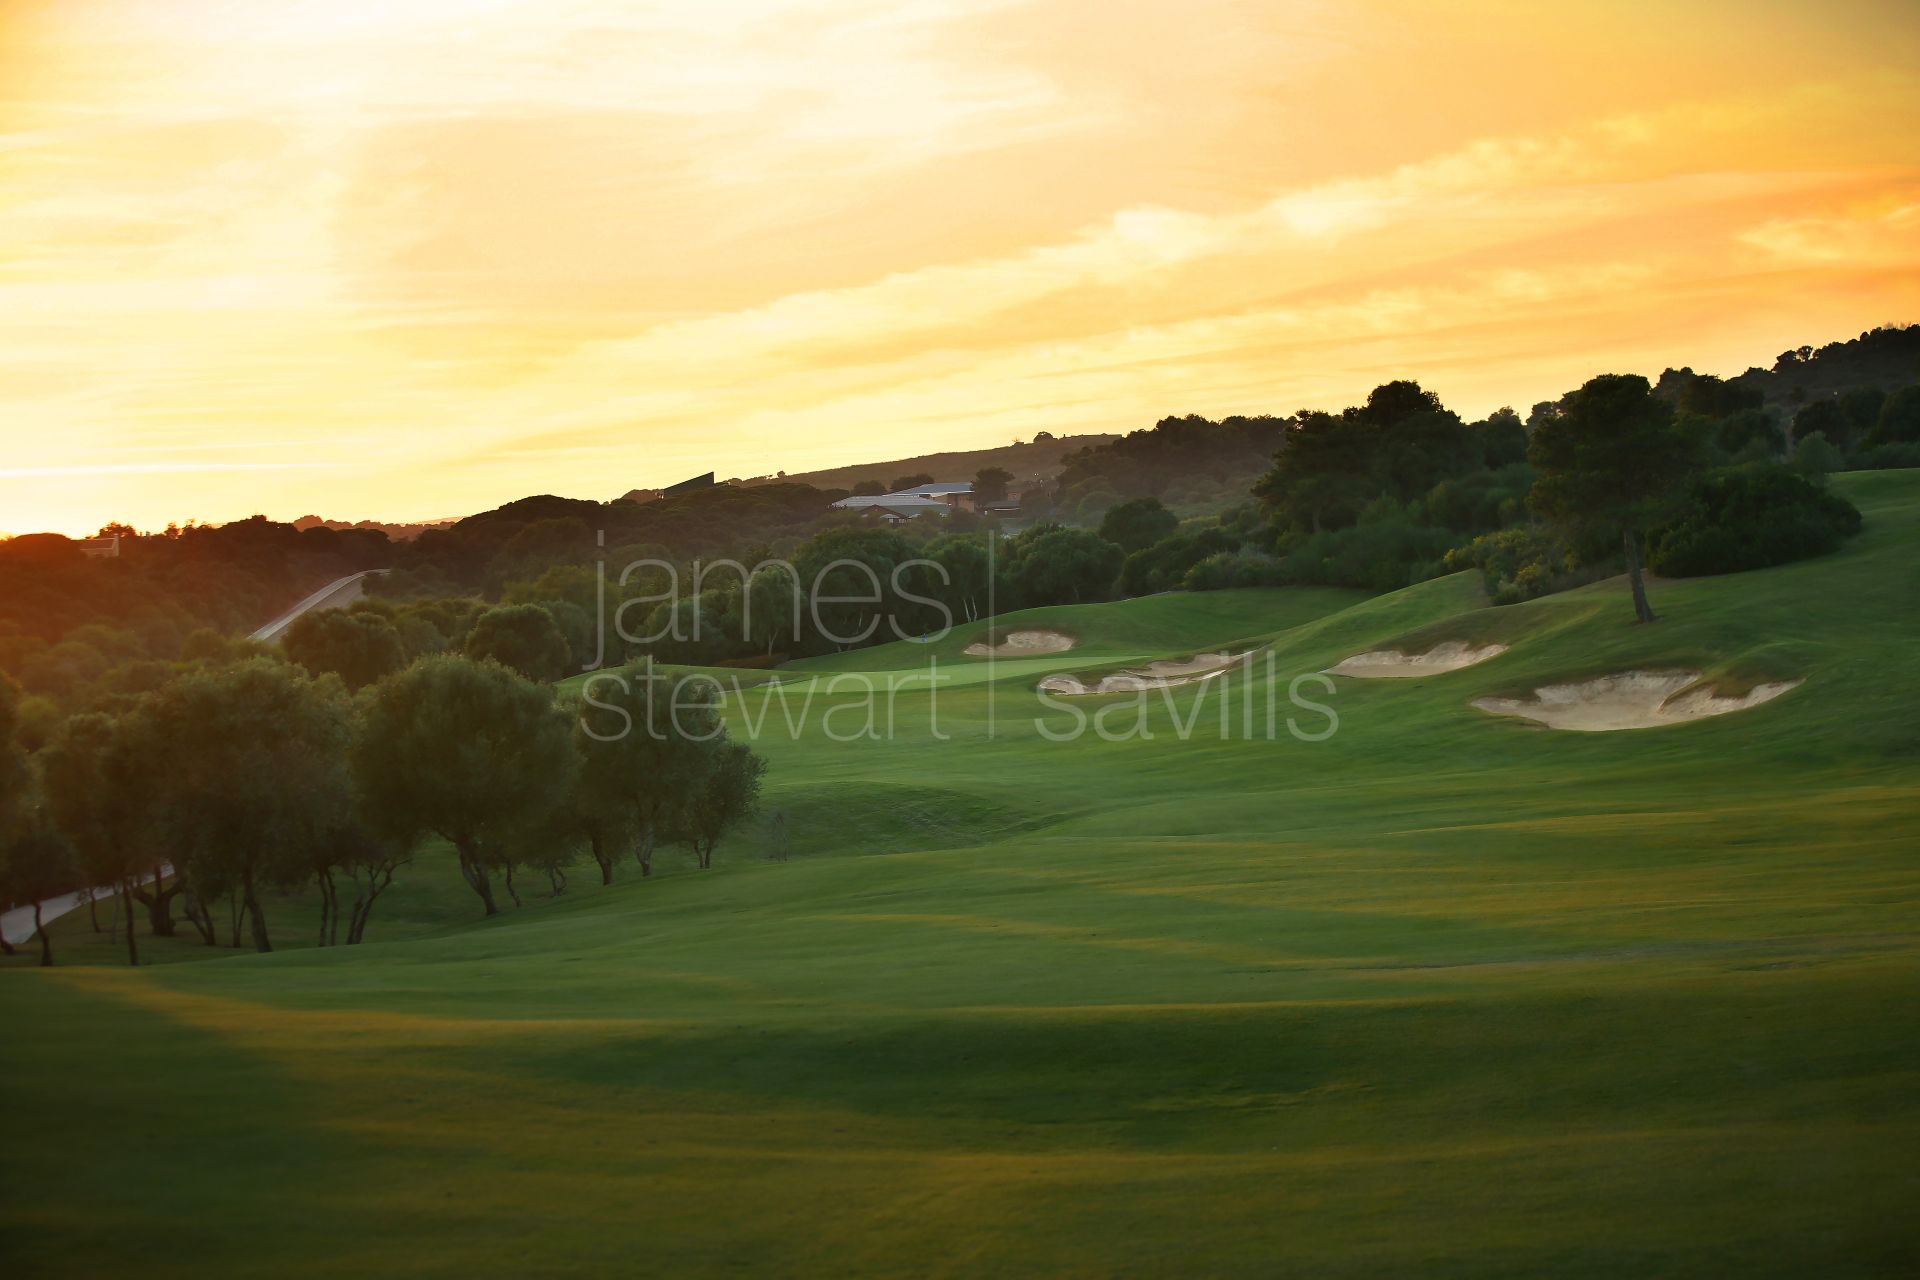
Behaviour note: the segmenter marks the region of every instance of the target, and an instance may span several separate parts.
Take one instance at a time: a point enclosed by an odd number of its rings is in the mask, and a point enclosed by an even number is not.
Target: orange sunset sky
[[[1686,364],[1723,374],[1884,322],[1920,320],[1920,5],[1862,0],[1623,3],[1013,0],[315,0],[0,0],[0,530],[90,532],[106,520],[457,516],[537,491],[602,498],[705,470],[743,476],[1082,431],[1144,428],[1162,415],[1337,408],[1388,377],[1415,376],[1467,415],[1555,396],[1593,374]]]

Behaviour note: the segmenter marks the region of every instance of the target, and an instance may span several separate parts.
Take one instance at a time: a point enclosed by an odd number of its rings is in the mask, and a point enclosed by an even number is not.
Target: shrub
[[[1285,581],[1304,584],[1349,586],[1378,591],[1394,590],[1445,572],[1443,558],[1457,538],[1446,530],[1418,524],[1402,513],[1387,514],[1347,529],[1315,533],[1294,544],[1284,557]]]
[[[1180,587],[1190,568],[1211,556],[1232,550],[1237,540],[1220,528],[1211,527],[1188,533],[1177,533],[1127,557],[1121,570],[1119,586],[1124,595],[1141,595]]]
[[[1203,591],[1281,585],[1287,581],[1282,561],[1272,556],[1244,549],[1239,551],[1216,553],[1194,565],[1184,576],[1182,585],[1188,591]]]
[[[1844,455],[1821,433],[1814,432],[1801,438],[1795,449],[1792,464],[1796,471],[1816,482],[1823,482],[1826,476],[1845,467]]]
[[[1862,450],[1853,460],[1853,464],[1857,469],[1869,470],[1920,467],[1920,443],[1885,443]]]
[[[1832,551],[1861,528],[1861,515],[1851,504],[1780,464],[1750,464],[1710,472],[1697,483],[1691,495],[1692,510],[1676,523],[1656,532],[1649,541],[1648,564],[1656,572],[1672,578],[1734,572],[1780,564]]]
[[[1612,571],[1614,567],[1604,554],[1596,554],[1592,563],[1583,563],[1582,557],[1559,535],[1547,527],[1535,524],[1500,530],[1477,537],[1472,542],[1448,552],[1443,563],[1449,571],[1480,569],[1490,600],[1497,605],[1514,603],[1578,586]]]

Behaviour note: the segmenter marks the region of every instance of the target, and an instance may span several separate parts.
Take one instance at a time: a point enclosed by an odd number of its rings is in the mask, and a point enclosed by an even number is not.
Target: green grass
[[[1843,553],[1771,571],[1652,585],[1662,623],[1637,629],[1619,581],[1493,611],[1464,574],[1379,598],[1289,590],[1160,597],[1000,620],[1073,631],[1075,652],[994,664],[959,656],[969,634],[818,659],[731,699],[734,722],[814,691],[804,737],[768,736],[768,807],[787,811],[794,860],[765,862],[758,828],[722,846],[720,867],[577,889],[485,923],[442,855],[423,855],[360,947],[255,955],[155,946],[185,961],[128,972],[65,920],[60,945],[101,965],[0,974],[10,1053],[1,1119],[12,1146],[1,1218],[15,1270],[26,1274],[549,1275],[757,1273],[871,1275],[1899,1275],[1920,1269],[1911,1153],[1919,1141],[1920,657],[1920,473],[1838,476],[1869,525]],[[1479,714],[1471,699],[1584,675],[1651,665],[1694,666],[1725,683],[1805,676],[1800,688],[1753,711],[1651,731],[1573,735]],[[1155,736],[1051,742],[1071,717],[1034,699],[1039,674],[1252,643],[1269,644],[1273,666],[1160,695],[1079,700]],[[1490,635],[1513,647],[1487,664],[1434,678],[1302,686],[1340,718],[1330,739],[1300,741],[1327,717],[1288,705],[1290,679],[1400,639]],[[892,737],[833,742],[820,728],[825,705],[859,707],[853,674],[910,672],[931,650],[951,680],[895,694]],[[275,908],[283,938],[303,943],[310,901]]]

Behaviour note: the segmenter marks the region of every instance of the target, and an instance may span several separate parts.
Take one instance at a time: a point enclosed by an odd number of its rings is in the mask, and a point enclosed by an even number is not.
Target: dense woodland
[[[149,932],[173,933],[176,912],[205,939],[270,946],[258,895],[304,883],[317,888],[323,941],[358,941],[393,870],[428,839],[446,842],[484,911],[534,874],[557,893],[575,861],[590,860],[609,883],[615,861],[630,856],[646,872],[661,841],[684,842],[706,866],[720,835],[753,806],[762,764],[747,748],[728,742],[711,705],[664,726],[646,662],[757,666],[910,636],[1009,610],[1174,590],[1317,583],[1387,591],[1439,574],[1476,569],[1497,604],[1628,571],[1640,619],[1655,619],[1642,578],[1737,572],[1831,551],[1860,528],[1860,514],[1824,485],[1836,469],[1920,466],[1920,327],[1877,330],[1726,380],[1682,370],[1596,378],[1555,401],[1469,423],[1414,381],[1387,382],[1347,409],[1212,420],[1187,416],[1067,454],[1055,483],[1026,493],[1017,525],[965,513],[886,528],[829,507],[844,492],[791,483],[721,486],[646,502],[530,497],[396,544],[378,529],[297,528],[260,519],[143,534],[119,525],[120,555],[101,559],[52,534],[0,542],[0,897],[25,902],[81,884],[119,884],[146,909]],[[391,568],[370,599],[299,619],[273,648],[241,638],[321,582],[367,567]],[[660,731],[603,740],[555,681],[587,669],[621,670],[622,717]],[[990,496],[1012,476],[984,468],[975,483]]]

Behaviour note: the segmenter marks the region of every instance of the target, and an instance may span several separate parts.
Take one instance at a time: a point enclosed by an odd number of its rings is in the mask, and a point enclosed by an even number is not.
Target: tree
[[[571,787],[574,764],[567,719],[549,691],[496,664],[445,655],[426,658],[369,689],[349,756],[368,823],[378,832],[411,848],[427,832],[453,844],[462,875],[489,915],[497,914],[490,874],[517,841],[526,840],[558,808]]]
[[[1017,558],[1009,565],[1008,575],[1023,607],[1109,600],[1125,555],[1118,546],[1087,530],[1055,527],[1018,548]]]
[[[713,698],[715,686],[707,680],[675,681],[656,672],[650,663],[590,677],[572,735],[582,770],[576,810],[601,823],[604,836],[628,838],[643,876],[651,875],[653,852],[662,839],[669,838],[710,768],[714,746],[723,733]],[[610,880],[610,864],[602,862],[603,878]]]
[[[1470,430],[1480,451],[1482,463],[1487,467],[1496,470],[1525,460],[1528,440],[1526,428],[1516,411],[1510,407],[1503,407],[1493,412],[1487,419],[1472,425]]]
[[[491,660],[531,680],[549,684],[566,672],[571,651],[566,638],[550,612],[536,604],[497,606],[478,616],[467,636],[463,650],[466,657],[478,661]]]
[[[329,858],[353,808],[345,755],[351,733],[350,703],[340,682],[332,676],[316,678],[288,665],[257,658],[241,665],[188,675],[161,690],[140,711],[151,741],[167,743],[167,766],[163,774],[167,834],[174,849],[193,851],[187,875],[202,899],[236,892],[250,920],[253,944],[260,953],[273,949],[261,897],[265,890],[293,888]]]
[[[950,611],[947,621],[951,625],[954,612],[967,622],[978,619],[988,606],[991,583],[990,560],[984,538],[950,533],[927,544],[925,555],[945,572],[934,591]]]
[[[27,817],[30,779],[25,753],[18,741],[19,706],[22,701],[18,687],[4,672],[0,672],[0,840],[6,839]]]
[[[1007,497],[1010,485],[1014,477],[1012,473],[1000,467],[988,467],[978,470],[972,482],[972,497],[976,509],[1002,501]]]
[[[935,479],[930,473],[918,472],[899,477],[894,480],[887,492],[892,493],[899,493],[905,490],[933,484]]]
[[[1141,497],[1111,507],[1106,513],[1099,528],[1100,537],[1118,546],[1126,553],[1139,551],[1171,535],[1178,526],[1178,518],[1155,497]]]
[[[1792,436],[1797,443],[1817,433],[1837,448],[1846,449],[1853,441],[1854,423],[1838,398],[1828,398],[1811,402],[1799,410],[1793,419]]]
[[[90,885],[115,884],[124,905],[129,964],[139,965],[133,910],[135,884],[153,863],[153,829],[158,810],[158,774],[165,761],[160,745],[145,738],[143,722],[131,716],[117,718],[93,711],[69,718],[39,755],[48,816],[73,849],[78,869]]]
[[[338,675],[350,690],[357,690],[403,667],[407,659],[406,645],[390,619],[370,611],[329,609],[304,613],[289,626],[282,645],[288,657],[315,675],[330,673]]]
[[[878,480],[864,480],[856,483],[853,487],[852,496],[881,496],[888,492],[885,482]]]
[[[42,902],[71,890],[75,871],[73,850],[40,810],[30,811],[17,826],[11,838],[0,842],[0,898],[31,904],[35,935],[41,946],[40,966],[54,964],[52,948],[42,917]]]
[[[1844,455],[1828,441],[1824,434],[1817,431],[1801,436],[1793,454],[1793,469],[1817,482],[1824,482],[1826,476],[1843,468],[1845,464]]]
[[[1538,514],[1573,529],[1607,528],[1622,539],[1637,620],[1644,623],[1657,620],[1646,598],[1641,553],[1643,532],[1679,510],[1700,467],[1698,442],[1675,427],[1672,405],[1654,395],[1646,378],[1636,375],[1602,375],[1565,396],[1559,413],[1534,428],[1528,456],[1538,475],[1528,501]]]
[[[1887,397],[1881,408],[1876,422],[1867,438],[1869,445],[1920,441],[1920,383],[1897,390]]]
[[[767,762],[743,743],[721,741],[712,749],[705,778],[691,791],[683,820],[700,869],[710,868],[715,847],[724,833],[753,810]]]

